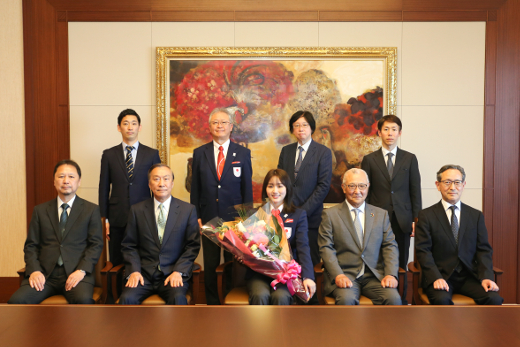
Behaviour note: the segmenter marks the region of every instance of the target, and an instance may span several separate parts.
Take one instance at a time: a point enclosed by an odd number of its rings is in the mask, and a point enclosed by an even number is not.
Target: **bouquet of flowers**
[[[301,276],[301,267],[292,257],[292,253],[286,235],[281,217],[277,214],[270,214],[260,208],[248,218],[244,210],[238,212],[240,216],[236,221],[226,222],[217,217],[202,227],[202,233],[211,240],[222,247],[243,260],[243,264],[255,271],[274,279],[270,284],[275,290],[278,283],[286,284],[291,294],[297,296],[306,302],[310,299],[309,293],[305,290]]]

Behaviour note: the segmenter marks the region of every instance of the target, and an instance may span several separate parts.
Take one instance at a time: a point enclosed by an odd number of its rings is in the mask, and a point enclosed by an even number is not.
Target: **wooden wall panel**
[[[28,218],[34,206],[55,196],[52,180],[52,169],[57,160],[69,157],[68,88],[68,74],[64,52],[67,45],[67,34],[62,25],[72,20],[109,21],[135,21],[166,20],[213,21],[215,13],[220,13],[228,20],[247,20],[266,20],[339,21],[396,20],[400,14],[404,20],[435,21],[456,20],[487,21],[486,60],[486,97],[484,187],[484,207],[491,233],[496,265],[504,268],[505,272],[502,293],[508,303],[520,301],[519,232],[519,159],[520,79],[520,22],[517,18],[520,8],[518,0],[361,0],[326,0],[317,2],[313,0],[278,0],[256,1],[228,0],[201,0],[194,2],[173,0],[23,0],[24,14],[24,50],[26,125],[27,201]],[[313,13],[318,13],[317,20]]]
[[[426,12],[410,11],[403,11],[403,21],[414,21],[418,22],[425,21],[487,21],[487,11],[430,11]]]
[[[215,22],[223,22],[227,21],[229,22],[234,21],[235,17],[234,11],[155,11],[151,12],[152,22],[165,22],[169,21],[174,22],[195,21],[208,22],[206,21]]]
[[[496,71],[495,137],[494,176],[494,186],[495,190],[494,199],[493,232],[494,256],[495,263],[505,271],[501,293],[507,302],[519,302],[519,256],[518,252],[520,239],[518,236],[519,224],[519,151],[520,139],[519,134],[520,116],[520,22],[517,17],[520,12],[520,1],[508,1],[498,12],[498,25]]]

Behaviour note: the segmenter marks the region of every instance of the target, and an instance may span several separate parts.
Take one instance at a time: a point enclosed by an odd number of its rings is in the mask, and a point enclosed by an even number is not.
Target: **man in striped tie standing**
[[[152,165],[161,162],[158,151],[139,142],[138,137],[141,130],[141,120],[137,112],[131,109],[125,109],[119,114],[117,129],[122,134],[122,143],[104,151],[102,156],[99,186],[99,202],[101,217],[105,219],[105,233],[109,243],[110,260],[114,266],[121,264],[123,260],[121,253],[121,244],[128,218],[130,206],[147,199],[151,196],[148,185],[147,172]]]
[[[209,130],[214,140],[195,149],[193,155],[191,191],[190,199],[192,204],[196,206],[200,227],[215,217],[219,217],[226,221],[232,221],[238,214],[233,207],[239,205],[253,202],[251,152],[250,150],[230,141],[231,134],[233,127],[233,116],[227,108],[217,108],[210,113],[209,120]],[[218,297],[216,269],[220,263],[221,248],[205,237],[202,239],[204,262],[204,272],[206,299],[208,305],[216,305],[221,304]],[[224,255],[227,261],[232,259],[232,255],[225,251]],[[226,278],[231,281],[229,273]]]

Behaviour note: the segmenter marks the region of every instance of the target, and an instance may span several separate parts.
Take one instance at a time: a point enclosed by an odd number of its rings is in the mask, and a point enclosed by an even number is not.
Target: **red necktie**
[[[219,146],[219,152],[217,161],[218,161],[217,167],[217,171],[218,179],[220,180],[221,178],[225,162],[225,160],[223,152],[223,147],[221,146]]]

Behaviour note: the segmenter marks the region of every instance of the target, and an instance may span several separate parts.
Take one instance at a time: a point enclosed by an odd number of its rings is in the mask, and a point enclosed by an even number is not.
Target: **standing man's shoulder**
[[[472,207],[462,202],[461,203],[461,212],[464,211],[465,211],[473,216],[478,216],[483,215],[482,211]]]
[[[107,154],[108,155],[112,154],[113,153],[117,153],[118,149],[121,154],[122,157],[123,153],[123,152],[121,143],[120,143],[116,145],[107,149],[103,150],[103,155]]]
[[[189,211],[196,208],[195,207],[193,204],[191,204],[179,199],[172,196],[171,205],[177,205],[183,210]]]
[[[316,148],[319,153],[327,152],[331,152],[330,148],[326,147],[326,146],[319,143],[314,140],[312,140],[310,146],[311,149],[312,147]]]
[[[153,153],[157,152],[158,154],[158,150],[154,148],[152,148],[139,142],[139,151],[143,150],[141,151],[146,152]]]

